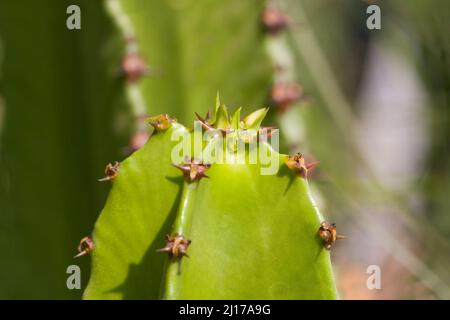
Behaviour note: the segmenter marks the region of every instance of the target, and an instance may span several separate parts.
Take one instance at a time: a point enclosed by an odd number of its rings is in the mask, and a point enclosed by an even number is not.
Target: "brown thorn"
[[[323,221],[320,226],[318,232],[318,234],[322,241],[324,246],[329,251],[336,241],[337,240],[344,239],[345,237],[346,236],[338,235],[336,233],[336,226],[334,223],[330,223],[325,221]]]
[[[297,175],[304,178],[307,178],[307,174],[308,170],[305,164],[305,161],[303,157],[300,153],[298,153],[294,155],[289,157],[288,158],[285,163],[286,163],[287,167],[291,170]]]
[[[215,130],[214,126],[213,128],[205,119],[203,119],[196,111],[195,114],[197,118],[197,120],[201,123],[202,127],[206,130]]]
[[[209,120],[211,117],[211,112],[212,111],[208,110],[205,117],[205,121]]]
[[[86,253],[88,252],[82,251],[84,252],[81,252],[74,256],[73,258],[77,258],[81,257],[88,254]]]
[[[119,172],[119,168],[120,164],[118,161],[115,161],[114,165],[110,163],[105,167],[105,177],[97,180],[101,182],[104,181],[110,181],[116,178]]]
[[[229,133],[233,131],[233,129],[215,128],[212,126],[196,112],[194,112],[197,118],[197,119],[201,124],[203,128],[203,129],[208,130],[214,131],[219,130],[223,137],[225,137],[227,133]]]
[[[320,163],[320,161],[314,161],[306,164],[306,167],[308,170],[312,170],[316,168]]]
[[[305,166],[306,167],[308,174],[311,170],[312,172],[320,163],[320,161],[312,161],[314,162],[306,163]]]
[[[205,119],[200,116],[199,113],[195,112],[194,113],[195,115],[200,122],[205,122]]]
[[[89,236],[85,236],[87,237],[82,238],[77,248],[78,252],[78,254],[73,257],[76,258],[86,255],[91,251],[94,249],[94,243],[90,237]]]
[[[182,235],[174,234],[173,236],[167,235],[166,236],[166,245],[164,248],[156,250],[158,252],[167,252],[171,258],[180,258],[184,256],[189,257],[186,251],[191,243],[191,240],[189,240],[185,239]]]
[[[182,171],[183,174],[186,181],[190,183],[197,181],[198,181],[202,178],[209,178],[205,173],[210,167],[212,165],[208,164],[204,164],[194,159],[190,160],[185,160],[185,163],[181,165],[172,164],[174,167]]]

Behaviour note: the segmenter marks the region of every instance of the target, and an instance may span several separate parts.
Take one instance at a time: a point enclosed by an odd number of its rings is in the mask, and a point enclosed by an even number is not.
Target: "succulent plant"
[[[216,133],[206,136],[199,150],[189,145],[190,157],[176,163],[173,154],[178,154],[180,143],[174,137],[193,137],[196,133],[165,115],[149,118],[155,129],[147,143],[115,167],[112,176],[107,176],[112,186],[107,202],[96,223],[92,236],[92,245],[88,246],[92,259],[91,279],[84,293],[84,299],[317,299],[335,299],[337,295],[329,255],[319,234],[322,218],[312,199],[307,182],[307,166],[301,156],[290,157],[280,153],[265,139],[256,139],[268,131],[260,125],[268,109],[260,109],[241,120],[239,108],[230,118],[227,108],[218,101],[214,111],[205,118],[198,116],[203,132],[211,131]],[[245,163],[215,161],[205,156],[205,151],[218,143],[225,136],[245,144]],[[260,158],[263,153],[271,156],[277,167],[275,174],[261,174],[265,165]],[[237,154],[238,149],[223,145],[218,148],[231,157]],[[254,150],[259,154],[255,163],[248,162]]]

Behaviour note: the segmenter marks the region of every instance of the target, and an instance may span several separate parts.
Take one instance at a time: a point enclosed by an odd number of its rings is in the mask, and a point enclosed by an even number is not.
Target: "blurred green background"
[[[262,106],[271,105],[270,123],[279,126],[282,139],[282,152],[289,153],[299,151],[321,162],[310,180],[319,207],[347,238],[336,245],[332,257],[341,297],[345,299],[450,299],[450,108],[450,4],[447,0],[375,1],[343,0],[218,1],[208,0],[100,0],[58,1],[0,0],[0,253],[0,299],[78,299],[83,290],[68,290],[66,268],[73,263],[81,266],[83,289],[89,277],[89,258],[73,260],[79,240],[90,233],[107,195],[109,185],[98,183],[107,162],[124,159],[133,136],[142,129],[142,116],[168,113],[187,125],[192,124],[194,111],[204,114],[214,103],[216,92],[220,91],[221,99],[232,109],[242,106],[246,113]],[[285,112],[279,112],[270,101],[270,86],[283,81],[296,81],[304,87],[304,97]],[[133,84],[120,76],[121,60],[129,52],[139,52],[150,68],[148,76]],[[269,6],[275,6],[289,15],[289,30],[270,36],[262,29],[261,14]],[[368,265],[379,265],[382,272],[382,290],[369,290],[366,285]],[[67,6],[77,4],[81,10],[81,30],[69,30],[66,26]],[[381,30],[368,30],[366,9],[371,3],[381,7]]]

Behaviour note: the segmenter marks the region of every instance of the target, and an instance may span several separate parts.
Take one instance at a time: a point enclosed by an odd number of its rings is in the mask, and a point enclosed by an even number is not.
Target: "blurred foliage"
[[[431,102],[429,106],[432,111],[430,126],[432,128],[431,147],[429,151],[428,164],[424,171],[423,187],[429,201],[427,215],[441,232],[446,232],[450,223],[450,201],[448,194],[450,187],[450,32],[450,4],[446,1],[435,1],[432,7],[425,2],[416,0],[404,8],[397,3],[396,9],[399,13],[399,24],[403,29],[417,31],[408,33],[417,46],[415,57],[418,69],[423,77],[424,83],[428,89]]]
[[[86,9],[83,18],[84,28],[78,32],[71,32],[65,27],[66,7],[74,1],[38,1],[0,1],[0,33],[4,54],[2,66],[2,91],[6,108],[0,156],[0,192],[1,214],[0,249],[3,253],[2,264],[0,268],[0,298],[74,298],[80,296],[80,292],[66,290],[66,268],[73,263],[74,250],[81,236],[88,233],[103,202],[106,188],[96,182],[105,162],[118,156],[117,146],[123,143],[114,128],[115,123],[113,114],[122,107],[119,83],[109,74],[109,64],[115,57],[107,41],[112,35],[111,23],[104,13],[100,2],[86,0],[78,3]],[[78,261],[85,275],[88,270],[87,261]]]
[[[415,0],[409,2],[406,7],[400,0],[392,3],[392,9],[397,17],[396,23],[409,37],[410,41],[416,45],[414,52],[415,64],[422,77],[424,85],[427,87],[430,101],[429,107],[431,116],[428,122],[431,132],[427,161],[418,185],[425,199],[425,207],[423,213],[436,230],[440,234],[450,243],[450,200],[449,196],[450,190],[450,31],[450,2],[443,0],[434,1],[432,5],[425,1]],[[430,261],[450,278],[450,257],[436,249],[436,243],[424,237],[425,244],[424,257]]]
[[[292,15],[296,22],[293,32],[301,33],[303,28],[311,28],[316,36],[339,84],[341,89],[346,97],[352,102],[357,96],[361,82],[365,63],[366,61],[367,47],[373,34],[365,27],[367,15],[365,13],[368,4],[363,1],[345,0],[336,1],[334,0],[305,0],[302,1],[305,13],[309,18],[309,25],[305,25],[302,21],[297,20],[295,14]],[[299,76],[301,81],[304,74],[300,73]]]
[[[211,107],[218,90],[225,101],[234,108],[242,106],[249,111],[261,106],[266,96],[266,91],[260,89],[269,86],[271,75],[271,68],[265,53],[259,19],[265,2],[257,0],[244,1],[236,0],[223,1],[207,0],[199,1],[193,0],[175,1],[147,0],[121,0],[123,13],[128,16],[134,29],[141,53],[154,71],[154,75],[141,80],[140,85],[149,110],[152,114],[169,113],[181,122],[190,124],[194,119],[194,111],[203,114]]]
[[[289,117],[302,118],[305,129],[304,145],[297,147],[301,150],[306,145],[321,162],[321,171],[315,183],[326,197],[326,212],[345,226],[350,226],[347,218],[352,218],[353,226],[370,235],[404,264],[409,271],[440,297],[449,297],[447,278],[450,262],[447,252],[449,247],[448,198],[449,187],[448,170],[448,131],[450,127],[448,119],[448,79],[449,75],[448,58],[449,2],[441,1],[437,4],[419,0],[406,3],[402,1],[372,1],[353,3],[363,13],[368,3],[379,4],[382,9],[382,31],[352,33],[347,31],[339,36],[339,31],[351,26],[360,30],[365,30],[365,20],[354,16],[350,13],[342,15],[349,2],[311,1],[298,2],[285,0],[287,11],[304,30],[291,30],[291,42],[296,59],[298,79],[312,98],[304,102],[301,107],[290,111]],[[352,83],[358,82],[363,70],[356,72],[348,69],[359,68],[365,64],[366,54],[358,49],[369,47],[376,39],[389,39],[392,43],[393,35],[399,32],[407,39],[406,43],[394,43],[398,52],[406,51],[404,59],[409,61],[411,54],[416,58],[410,66],[422,74],[424,84],[430,89],[431,103],[431,123],[424,119],[433,132],[428,166],[416,175],[421,178],[418,197],[426,199],[428,206],[423,212],[413,206],[410,190],[406,188],[400,192],[391,190],[375,177],[371,168],[362,156],[359,146],[358,133],[365,129],[359,126],[358,112],[352,102],[358,93]],[[375,207],[383,204],[395,209],[400,214],[394,218],[403,225],[414,241],[416,250],[412,251],[404,243],[401,234],[388,234],[382,237],[382,226],[376,219],[389,221],[389,217],[376,209],[367,221],[360,214],[369,206]],[[339,14],[331,18],[320,9],[321,5],[334,8]],[[340,51],[348,45],[350,52],[359,52],[356,56]],[[339,44],[340,40],[346,44],[342,48]],[[436,259],[440,262],[436,265],[432,259]]]

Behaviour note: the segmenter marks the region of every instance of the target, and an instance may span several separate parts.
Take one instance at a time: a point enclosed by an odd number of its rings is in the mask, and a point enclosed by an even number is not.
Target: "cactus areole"
[[[95,225],[92,236],[92,270],[90,280],[84,294],[84,299],[336,299],[337,293],[330,261],[330,254],[318,233],[323,219],[313,201],[307,183],[306,168],[296,166],[291,157],[277,152],[277,130],[260,127],[268,109],[259,109],[241,120],[240,108],[230,117],[226,107],[217,98],[215,109],[204,118],[199,116],[194,129],[188,129],[166,115],[148,118],[156,130],[145,145],[119,164],[121,169],[113,171],[114,179],[108,179],[112,186],[107,202]]]

